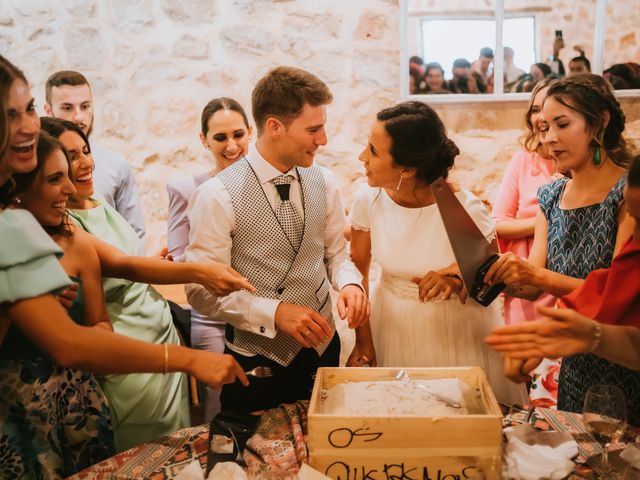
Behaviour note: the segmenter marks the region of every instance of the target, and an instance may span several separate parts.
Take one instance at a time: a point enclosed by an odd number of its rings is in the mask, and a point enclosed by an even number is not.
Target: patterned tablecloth
[[[179,472],[194,460],[198,460],[205,472],[207,455],[208,424],[181,430],[173,434],[128,450],[78,473],[68,479],[117,480],[142,479],[161,480],[174,478]],[[293,404],[285,404],[262,415],[255,434],[250,439],[244,452],[249,479],[285,480],[298,478],[296,474],[301,464],[308,461],[307,449],[304,440],[307,429],[307,414],[308,402],[300,401]],[[576,468],[570,479],[591,479],[601,448],[586,432],[580,415],[543,408],[537,408],[530,422],[540,430],[569,431],[578,440],[579,450]],[[514,412],[506,416],[506,424],[523,423],[526,412]],[[616,468],[623,469],[622,462],[615,453],[609,457]],[[629,429],[627,437],[633,438],[640,433],[639,429]],[[621,447],[614,446],[613,451]]]

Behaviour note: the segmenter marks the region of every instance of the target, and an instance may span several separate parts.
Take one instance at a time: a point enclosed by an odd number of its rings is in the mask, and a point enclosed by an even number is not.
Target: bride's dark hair
[[[429,184],[440,177],[447,178],[449,170],[453,167],[455,157],[460,153],[454,142],[447,137],[444,125],[434,110],[426,104],[416,101],[409,101],[381,110],[377,115],[377,119],[383,122],[386,130],[392,140],[391,154],[395,163],[402,166],[416,169],[416,179],[422,183]]]

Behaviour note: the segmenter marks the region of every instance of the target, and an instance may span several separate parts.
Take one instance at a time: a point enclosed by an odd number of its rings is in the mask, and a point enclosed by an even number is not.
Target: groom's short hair
[[[255,123],[258,131],[258,135],[262,134],[265,122],[270,117],[275,117],[287,126],[297,117],[301,114],[305,104],[313,106],[326,105],[333,100],[332,93],[324,82],[314,75],[302,69],[286,66],[279,66],[270,71],[258,81],[252,93],[252,110]]]

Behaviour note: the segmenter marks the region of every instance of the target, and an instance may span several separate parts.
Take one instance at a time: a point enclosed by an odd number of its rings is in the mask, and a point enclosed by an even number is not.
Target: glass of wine
[[[583,413],[583,420],[587,429],[603,448],[602,459],[602,468],[605,478],[609,478],[608,449],[610,444],[619,441],[626,428],[626,399],[622,390],[615,386],[609,385],[593,385],[587,391],[584,402]]]

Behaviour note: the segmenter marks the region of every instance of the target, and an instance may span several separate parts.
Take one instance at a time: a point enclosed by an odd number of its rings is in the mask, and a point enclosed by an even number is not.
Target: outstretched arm
[[[197,283],[203,286],[209,291],[220,296],[242,289],[254,291],[253,287],[248,281],[229,266],[216,262],[197,263],[169,262],[153,257],[131,256],[127,255],[111,245],[83,231],[79,234],[89,235],[100,260],[103,276],[115,278],[124,278],[136,282],[162,284],[176,284]],[[79,233],[82,229],[77,229]]]
[[[538,209],[536,220],[534,239],[533,245],[528,259],[525,260],[512,253],[502,254],[499,260],[492,265],[485,276],[485,282],[490,284],[503,283],[507,285],[505,293],[511,296],[533,300],[537,299],[544,291],[558,297],[562,297],[580,286],[584,280],[571,277],[546,269],[547,246],[548,236],[548,223],[542,211]]]
[[[211,386],[217,388],[226,383],[231,383],[238,377],[244,385],[249,383],[240,367],[231,356],[185,348],[178,345],[160,345],[143,342],[102,329],[92,328],[78,325],[69,318],[65,310],[51,294],[45,294],[40,296],[12,303],[7,308],[8,315],[15,326],[19,328],[60,366],[98,373],[169,372],[182,371],[190,374]],[[55,322],[57,328],[51,328],[52,318]]]
[[[588,318],[571,309],[558,309],[539,307],[538,312],[546,318],[522,324],[498,327],[486,340],[495,350],[508,353],[513,359],[525,359],[531,357],[560,357],[582,353],[591,352],[606,359],[632,369],[640,370],[640,329],[631,326],[605,325]]]

